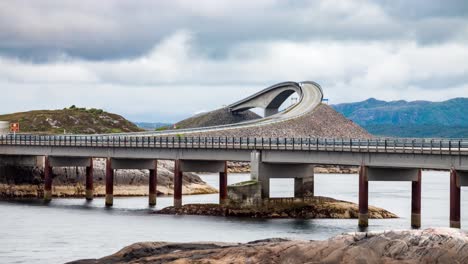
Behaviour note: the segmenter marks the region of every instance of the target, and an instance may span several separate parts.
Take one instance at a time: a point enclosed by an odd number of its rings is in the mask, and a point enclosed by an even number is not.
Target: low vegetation
[[[39,110],[0,115],[0,121],[20,122],[20,132],[29,132],[51,134],[78,133],[83,134],[108,133],[135,132],[142,131],[142,129],[137,127],[136,125],[119,115],[107,112],[101,109],[91,108],[89,109],[77,107],[73,104],[71,107],[60,110]]]

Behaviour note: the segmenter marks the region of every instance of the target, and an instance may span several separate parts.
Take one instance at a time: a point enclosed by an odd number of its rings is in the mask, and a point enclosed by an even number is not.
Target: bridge
[[[261,195],[263,199],[269,198],[269,184],[271,178],[295,178],[295,197],[304,198],[314,192],[313,166],[318,165],[349,165],[360,166],[359,179],[359,226],[368,226],[368,181],[407,181],[412,183],[412,209],[411,226],[421,227],[421,169],[450,170],[450,227],[460,227],[460,188],[468,185],[468,140],[416,139],[375,138],[369,139],[317,138],[256,138],[234,137],[204,137],[182,136],[173,136],[178,130],[161,133],[110,134],[106,135],[34,135],[30,134],[8,135],[0,135],[0,165],[12,165],[35,166],[39,163],[44,167],[44,198],[47,202],[52,196],[52,167],[86,167],[86,199],[93,199],[93,158],[106,158],[106,206],[113,206],[114,171],[120,169],[147,169],[149,173],[149,205],[156,205],[157,160],[174,160],[174,206],[182,206],[182,172],[206,172],[219,173],[220,181],[220,203],[226,202],[227,196],[227,174],[226,161],[251,161],[251,178],[261,184]],[[263,105],[268,113],[265,118],[233,125],[188,130],[185,132],[206,131],[236,127],[255,126],[292,119],[311,111],[320,103],[322,96],[320,87],[311,82],[304,82],[300,84],[286,83],[268,88],[261,93],[229,106],[230,111],[239,111]],[[297,104],[281,112],[276,111],[279,98],[285,98],[292,91],[300,93],[301,99]],[[260,100],[262,94],[266,94],[269,98]]]

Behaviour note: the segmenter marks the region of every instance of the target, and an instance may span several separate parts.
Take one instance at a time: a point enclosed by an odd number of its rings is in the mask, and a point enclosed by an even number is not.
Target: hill
[[[267,138],[286,137],[304,138],[309,137],[346,138],[371,138],[372,136],[361,127],[345,117],[331,107],[325,104],[321,104],[313,111],[295,119],[277,123],[264,125],[256,127],[239,128],[235,128],[227,130],[198,133],[203,136],[238,137],[263,137]]]
[[[251,111],[246,111],[239,113],[234,114],[228,111],[227,108],[223,108],[204,113],[199,114],[176,123],[177,128],[190,128],[205,127],[237,123],[250,120],[261,118],[260,116],[255,113]]]
[[[73,106],[60,110],[39,110],[2,115],[0,115],[0,121],[19,122],[20,126],[21,132],[34,132],[55,134],[72,133],[81,133],[85,134],[106,133],[133,132],[142,131],[142,129],[137,127],[136,125],[119,115],[106,112],[100,109],[93,109],[79,108]]]
[[[409,102],[404,100],[387,102],[371,98],[361,102],[340,104],[331,106],[348,118],[367,129],[371,134],[383,136],[412,137],[438,137],[455,138],[468,137],[468,98],[456,98],[442,102],[414,101]]]

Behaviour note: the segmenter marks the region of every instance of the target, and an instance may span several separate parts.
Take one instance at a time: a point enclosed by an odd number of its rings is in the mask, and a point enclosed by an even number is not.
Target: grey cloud
[[[466,18],[468,14],[468,2],[465,0],[414,0],[410,1],[404,0],[378,0],[377,2],[390,14],[396,17],[406,19],[418,19],[440,17],[462,17]]]
[[[368,1],[258,1],[254,2],[240,1],[213,2],[201,1],[112,1],[58,1],[48,0],[31,2],[22,0],[0,2],[0,54],[7,56],[42,62],[64,55],[91,60],[111,60],[137,57],[146,53],[161,40],[179,30],[188,30],[195,33],[194,42],[197,52],[212,58],[224,59],[230,49],[243,42],[282,40],[294,41],[327,40],[407,40],[415,39],[422,42],[443,42],[455,37],[466,28],[466,5],[464,1],[453,1],[443,6],[439,1],[420,1],[416,2],[400,1],[382,1],[378,4]],[[442,10],[439,16],[437,10]]]

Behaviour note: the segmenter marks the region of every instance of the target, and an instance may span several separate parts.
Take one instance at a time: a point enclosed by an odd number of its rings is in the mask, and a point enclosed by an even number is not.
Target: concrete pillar
[[[418,177],[416,181],[412,181],[412,193],[411,222],[411,226],[415,228],[417,228],[421,227],[421,185],[422,187],[421,178],[421,169],[419,169],[418,173]]]
[[[251,180],[255,181],[259,181],[261,186],[262,192],[262,199],[269,198],[270,194],[270,179],[268,173],[264,173],[264,164],[262,164],[261,157],[261,152],[256,150],[255,150],[251,152]]]
[[[461,226],[460,221],[461,205],[460,201],[461,195],[460,193],[461,189],[460,185],[458,184],[457,173],[455,169],[450,170],[450,227],[453,228],[460,228]]]
[[[150,169],[149,172],[149,204],[150,206],[154,206],[156,205],[157,187],[157,166],[158,162],[159,161],[155,160],[154,165],[154,169]]]
[[[294,197],[297,198],[302,198],[304,197],[303,182],[302,178],[294,178]]]
[[[175,160],[174,173],[174,207],[181,207],[182,205],[182,186],[183,174],[180,169],[180,160]]]
[[[114,169],[112,168],[111,159],[112,158],[107,158],[106,163],[106,188],[105,205],[108,206],[112,206],[113,204],[113,191],[114,173]]]
[[[228,176],[227,167],[227,162],[225,163],[224,172],[219,172],[219,200],[221,205],[226,204],[227,198],[227,174]]]
[[[49,157],[47,156],[45,156],[44,161],[44,198],[43,196],[44,201],[48,202],[51,201],[52,197],[52,167],[50,166]]]
[[[358,223],[360,227],[367,227],[368,225],[368,184],[367,167],[362,165],[360,166],[359,177],[359,223]]]
[[[302,178],[294,178],[294,197],[296,198],[300,198],[313,197],[314,195],[314,175]]]
[[[270,178],[266,175],[262,175],[262,176],[259,181],[261,186],[261,193],[262,199],[266,199],[270,198]]]
[[[255,181],[259,181],[261,166],[261,152],[259,151],[255,150],[251,152],[251,180]]]
[[[87,201],[93,200],[93,188],[94,190],[93,183],[93,160],[94,159],[90,158],[90,165],[86,167],[86,184],[85,182],[86,187],[85,196]]]

